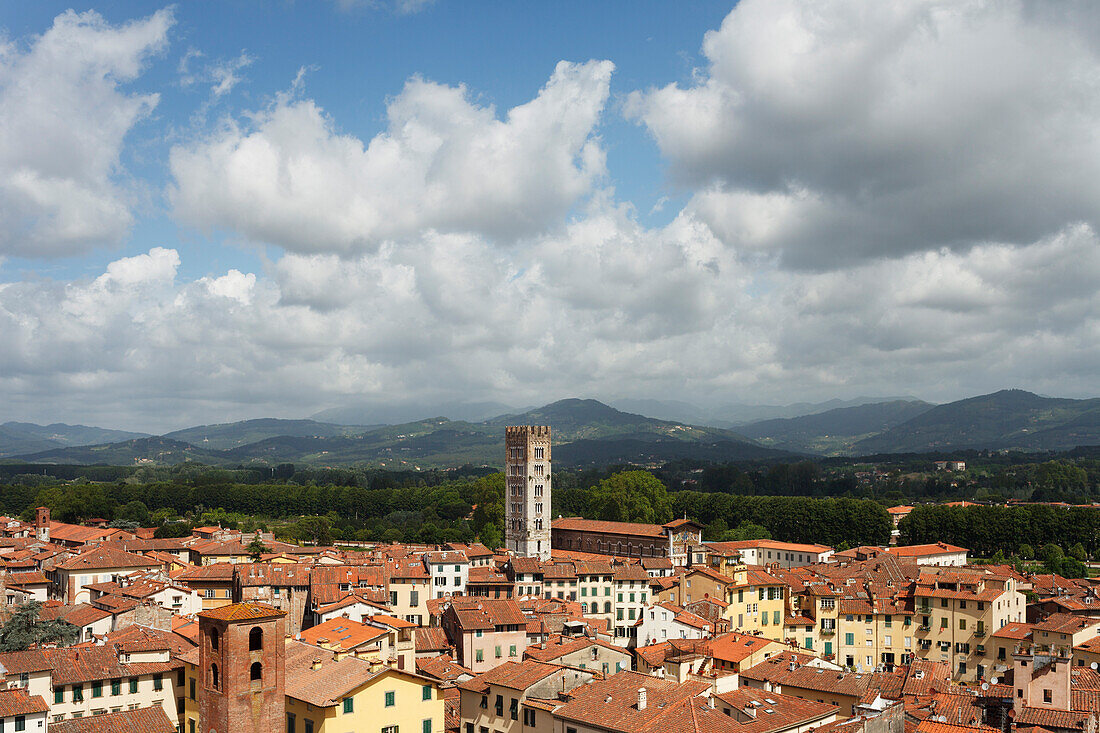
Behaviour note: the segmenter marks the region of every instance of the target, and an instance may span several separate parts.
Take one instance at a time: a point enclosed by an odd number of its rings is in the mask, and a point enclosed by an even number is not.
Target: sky
[[[76,6],[43,0],[0,7],[0,421],[71,422],[155,432],[254,417],[303,417],[334,406],[493,401],[518,407],[572,397],[764,404],[906,394],[940,402],[1016,387],[1066,398],[1096,396],[1100,369],[1100,10],[1095,3],[967,0],[788,0],[507,3],[466,0],[228,0],[216,3],[111,2]]]

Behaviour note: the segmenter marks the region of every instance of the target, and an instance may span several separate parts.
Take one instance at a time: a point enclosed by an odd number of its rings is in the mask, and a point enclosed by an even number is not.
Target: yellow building
[[[384,733],[444,733],[444,700],[434,680],[411,672],[348,656],[340,657],[300,642],[290,641],[287,645],[286,668],[287,730],[296,733],[344,733],[348,731],[380,731]]]
[[[411,672],[396,669],[378,662],[335,653],[294,640],[287,640],[285,666],[286,720],[288,733],[345,733],[349,731],[380,731],[384,733],[444,733],[444,700],[434,680]],[[185,733],[198,732],[199,711],[198,696],[203,692],[198,680],[198,649],[179,657],[185,663],[178,682],[185,683],[181,690],[183,705],[179,728]]]
[[[787,597],[789,586],[782,580],[754,567],[741,566],[745,570],[735,571],[733,578],[734,582],[726,587],[726,616],[732,623],[736,631],[747,633],[757,632],[767,638],[781,641],[785,638],[784,621],[787,615]]]

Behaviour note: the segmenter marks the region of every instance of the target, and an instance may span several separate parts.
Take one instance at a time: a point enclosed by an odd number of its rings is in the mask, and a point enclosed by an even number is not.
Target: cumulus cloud
[[[366,143],[338,131],[336,124],[313,101],[281,95],[272,106],[243,121],[231,121],[205,139],[172,148],[170,162],[174,182],[169,193],[178,219],[201,229],[227,228],[258,241],[280,245],[291,251],[352,253],[374,250],[383,240],[409,238],[427,230],[508,238],[535,234],[556,225],[604,172],[604,155],[594,132],[608,96],[612,63],[559,63],[548,83],[532,101],[509,110],[501,120],[493,108],[475,104],[465,87],[450,87],[415,78],[388,105],[388,129]]]
[[[143,19],[114,27],[93,11],[80,14],[70,10],[58,16],[50,29],[24,47],[13,43],[0,48],[0,164],[0,252],[13,255],[46,257],[73,254],[93,246],[118,242],[128,230],[132,219],[126,191],[118,182],[120,153],[126,134],[158,104],[158,94],[127,93],[122,85],[139,77],[150,55],[164,49],[173,18],[171,10],[163,10]]]
[[[678,181],[697,192],[688,208],[728,243],[741,249],[777,256],[789,267],[821,269],[944,247],[960,251],[988,241],[1027,245],[1080,221],[1096,225],[1100,208],[1100,143],[1094,129],[1100,110],[1100,64],[1085,4],[1068,4],[1058,12],[1038,12],[1026,2],[868,0],[834,0],[810,4],[789,0],[742,0],[702,45],[709,65],[690,87],[675,84],[631,95],[625,110],[652,133]]]

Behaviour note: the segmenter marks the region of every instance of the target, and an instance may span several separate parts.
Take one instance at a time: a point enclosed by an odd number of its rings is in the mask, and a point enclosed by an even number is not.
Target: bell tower
[[[549,560],[551,555],[551,428],[547,426],[510,426],[506,428],[505,497],[505,547],[516,556],[537,557],[541,560]]]
[[[199,613],[199,698],[200,728],[205,733],[266,733],[285,729],[285,612],[263,603],[238,603]]]

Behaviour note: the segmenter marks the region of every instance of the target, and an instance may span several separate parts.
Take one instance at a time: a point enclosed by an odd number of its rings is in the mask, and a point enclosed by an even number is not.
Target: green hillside
[[[1005,390],[938,406],[880,434],[855,443],[854,452],[865,454],[937,451],[968,448],[981,449],[1016,448],[1026,450],[1058,450],[1100,443],[1100,399],[1081,400],[1043,397],[1021,390]]]
[[[800,417],[768,420],[739,427],[739,432],[763,445],[799,452],[805,452],[823,455],[843,455],[851,452],[854,444],[861,439],[886,431],[932,409],[934,405],[921,401],[894,401],[842,408]]]

